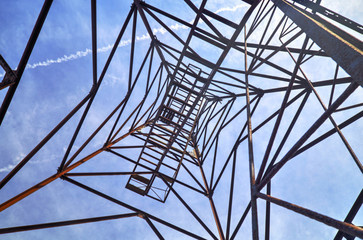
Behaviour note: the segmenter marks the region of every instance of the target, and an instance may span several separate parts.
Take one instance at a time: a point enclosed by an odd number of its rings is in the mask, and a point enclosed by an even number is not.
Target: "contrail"
[[[70,61],[85,57],[92,53],[92,50],[87,48],[87,49],[68,55],[65,55],[56,59],[47,59],[47,60],[31,64],[27,64],[26,69],[33,69],[39,67],[44,67],[53,64],[61,63]],[[215,11],[216,14],[223,12],[234,12],[238,10],[247,6],[246,4],[240,4],[233,7],[227,7],[221,8]],[[168,27],[174,30],[189,29],[185,25],[175,24]],[[98,53],[106,52],[111,50],[114,45],[108,45],[97,49]],[[162,28],[157,28],[153,29],[153,34],[159,33],[164,34],[167,32],[165,28],[161,27]],[[147,34],[135,37],[137,41],[141,41],[149,39],[151,37]],[[123,47],[131,44],[131,39],[121,41],[118,47]],[[5,73],[1,73],[0,77],[4,77]]]
[[[56,59],[47,59],[47,60],[27,65],[26,68],[29,69],[33,69],[39,67],[44,67],[48,66],[52,64],[56,64],[70,61],[78,59],[86,56],[92,53],[92,50],[87,48],[83,51],[78,51],[75,53],[69,55],[65,55]],[[217,14],[221,12],[234,12],[241,8],[248,6],[245,4],[240,4],[230,8],[229,7],[221,8],[214,12]],[[0,173],[5,172],[9,172],[18,164],[14,163],[15,164],[10,164],[0,169]],[[176,23],[176,24],[169,26],[170,29],[176,30],[181,30],[188,29],[188,27]],[[111,50],[114,46],[109,44],[109,45],[97,49],[98,53],[106,52]],[[136,41],[143,41],[151,38],[148,34],[145,34],[141,36],[136,36]],[[168,31],[162,27],[153,29],[153,34],[159,33],[164,34]],[[123,47],[131,44],[131,39],[127,40],[122,40],[118,47]],[[4,74],[0,74],[0,77],[2,77],[6,74],[2,73]],[[37,160],[32,163],[37,163]]]

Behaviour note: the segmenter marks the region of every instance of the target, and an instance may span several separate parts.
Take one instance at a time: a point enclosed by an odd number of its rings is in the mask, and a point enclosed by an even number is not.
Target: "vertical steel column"
[[[250,181],[251,193],[252,227],[252,232],[253,240],[257,240],[259,239],[258,228],[257,205],[256,190],[256,181],[255,174],[254,159],[253,152],[252,133],[251,116],[250,105],[249,88],[248,73],[247,55],[246,32],[246,26],[244,26],[244,37],[245,47],[244,51],[245,63],[245,68],[246,74],[245,72],[246,92],[246,106],[248,130],[248,145],[249,159]]]
[[[313,15],[296,6],[291,4],[285,0],[272,0],[277,7],[283,12],[298,26],[316,43],[353,78],[354,81],[363,86],[363,43],[357,39],[333,25],[324,20],[316,15]]]

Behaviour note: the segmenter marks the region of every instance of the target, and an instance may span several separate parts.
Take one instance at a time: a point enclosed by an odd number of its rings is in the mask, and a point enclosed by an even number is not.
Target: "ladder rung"
[[[166,146],[164,146],[150,139],[145,140],[149,143],[150,143],[155,146],[163,149],[166,149]]]
[[[144,151],[143,150],[143,154],[145,154],[157,160],[161,160],[160,159]],[[162,155],[162,154],[161,153],[161,155]]]
[[[146,191],[133,185],[129,183],[126,185],[126,188],[130,190],[143,196],[147,193],[144,192]]]
[[[168,94],[168,98],[169,97],[176,100],[185,105],[192,107],[192,105],[191,105],[179,98],[175,96],[171,95]]]
[[[155,166],[159,165],[155,163],[154,163],[151,161],[142,157],[139,158]]]
[[[163,122],[164,122],[164,121],[170,124],[174,125],[179,128],[182,127],[180,125],[174,122],[173,122],[166,118],[162,116],[158,116],[164,120],[159,120]]]
[[[169,183],[173,183],[174,181],[174,179],[173,178],[166,175],[162,176],[166,179],[165,180],[169,182]]]
[[[175,156],[168,154],[166,154],[167,157],[175,161],[179,162],[179,160],[175,158]],[[163,155],[163,153],[161,153],[155,149],[151,147],[145,147],[149,149],[150,149],[150,150],[155,152],[161,155]],[[178,157],[180,157],[179,154]]]
[[[155,152],[161,155],[162,155],[164,154],[160,152],[156,150],[156,149],[149,146],[146,146],[146,148],[150,149],[150,150]]]
[[[131,178],[135,179],[148,185],[150,182],[150,180],[140,175],[136,174],[137,175],[131,175]]]
[[[172,135],[174,135],[176,133],[174,132],[173,131],[158,124],[155,124],[155,128],[156,127],[165,131],[171,134]],[[176,129],[175,127],[174,129]]]
[[[171,111],[172,111],[181,116],[186,117],[186,116],[179,111],[171,108],[167,106],[164,105],[163,107],[169,109]]]
[[[168,139],[160,135],[154,134],[151,133],[150,135],[150,139],[151,137],[152,139],[164,144],[166,143],[162,141],[156,138],[159,138],[165,141],[166,141],[167,144],[166,144],[167,146],[170,142],[170,139]],[[169,136],[171,137],[170,134]],[[153,137],[154,136],[156,137]]]

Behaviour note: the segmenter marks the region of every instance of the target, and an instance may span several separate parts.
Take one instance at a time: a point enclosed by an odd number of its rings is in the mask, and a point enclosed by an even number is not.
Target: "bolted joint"
[[[95,84],[93,84],[89,93],[92,95],[95,95],[97,91],[97,85]]]
[[[207,188],[207,196],[209,199],[213,199],[212,198],[214,194],[214,192],[212,188],[208,190]]]
[[[263,89],[259,88],[258,87],[255,91],[259,97],[263,97],[265,93]]]
[[[251,191],[252,197],[257,198],[256,194],[260,192],[258,192],[258,188],[257,188],[256,184],[253,184],[251,187]]]
[[[133,4],[132,3],[132,7],[134,5],[137,5],[144,2],[144,0],[134,0]]]
[[[137,216],[143,219],[147,219],[146,218],[145,214],[141,213],[138,213]]]
[[[4,77],[2,81],[1,83],[0,81],[0,90],[7,87],[12,85],[15,84],[16,80],[16,70],[11,70],[6,72]]]
[[[152,40],[150,44],[152,46],[160,46],[160,42],[157,38],[156,35],[153,35],[151,38]]]

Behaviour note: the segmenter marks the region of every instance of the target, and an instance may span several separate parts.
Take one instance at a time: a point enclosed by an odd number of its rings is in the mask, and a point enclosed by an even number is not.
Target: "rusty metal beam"
[[[38,224],[21,226],[15,227],[5,228],[1,228],[0,230],[0,234],[4,234],[11,233],[26,231],[36,230],[50,228],[56,227],[60,227],[74,225],[88,223],[97,222],[101,221],[112,220],[137,216],[137,213],[128,213],[126,214],[122,214],[105,216],[89,218],[80,219],[72,220],[65,221],[53,222]]]
[[[60,127],[61,128],[67,123],[70,118],[72,118],[75,113],[88,101],[91,96],[91,94],[89,94],[63,119],[52,131],[49,132],[49,133],[34,149],[17,164],[1,181],[0,184],[0,189],[6,185],[11,179],[38,151],[59,131]]]
[[[13,71],[11,68],[2,56],[0,53],[0,65],[5,71],[5,75],[2,81],[1,83],[0,81],[0,90],[4,89],[5,88],[14,84],[15,84],[16,76],[16,71]]]
[[[358,23],[354,22],[354,21],[343,16],[333,11],[322,6],[321,6],[319,2],[314,3],[313,1],[300,0],[296,0],[294,1],[309,8],[314,12],[316,12],[325,16],[349,28],[362,34],[363,34],[363,26]]]
[[[294,145],[285,155],[279,162],[275,164],[272,168],[261,181],[258,186],[258,189],[261,190],[271,179],[294,155],[297,151],[309,138],[325,121],[356,89],[359,85],[353,81],[348,87],[324,113],[320,117],[305,133]]]
[[[351,223],[356,215],[360,209],[363,203],[363,189],[362,189],[356,200],[353,205],[348,214],[344,220],[344,222]],[[334,239],[335,240],[341,240],[344,234],[342,231],[338,231]]]
[[[253,149],[252,130],[251,116],[250,103],[249,89],[248,84],[249,84],[248,75],[248,62],[247,53],[246,34],[247,36],[246,30],[246,26],[244,29],[245,51],[244,55],[245,65],[245,72],[246,70],[245,78],[246,86],[247,84],[246,91],[246,110],[247,116],[248,144],[249,162],[250,182],[251,200],[252,232],[252,236],[253,240],[259,240],[258,220],[257,211],[256,188],[256,182],[255,169]],[[293,81],[291,81],[292,86]]]
[[[17,68],[17,72],[14,84],[10,86],[1,106],[0,111],[0,125],[1,125],[11,101],[14,95],[16,90],[24,71],[33,49],[37,40],[42,27],[44,23],[50,8],[52,4],[53,0],[46,0],[43,5],[36,22],[30,37],[27,44]]]
[[[67,173],[94,157],[103,152],[109,147],[115,144],[131,134],[136,131],[137,131],[138,128],[133,129],[135,130],[129,132],[118,138],[114,141],[104,147],[97,150],[85,157],[71,165],[66,167],[65,169],[45,179],[39,183],[29,188],[23,192],[12,198],[1,204],[0,205],[0,212],[1,212],[11,206],[28,196],[42,188],[57,179],[62,177]],[[98,128],[96,131],[97,132]]]
[[[363,86],[363,43],[349,34],[321,18],[306,11],[284,0],[272,0],[277,7],[283,12],[297,25],[317,44],[352,77],[354,81]]]
[[[259,193],[255,194],[260,198],[264,199],[275,204],[288,209],[325,224],[338,229],[341,231],[360,238],[363,238],[363,228],[354,225],[349,223],[343,222],[337,220],[316,212],[288,202],[282,200],[259,192]]]
[[[137,213],[139,217],[143,216],[147,217],[151,220],[153,220],[170,228],[174,230],[178,231],[191,237],[197,239],[205,239],[184,229],[172,224],[157,217],[125,203],[110,196],[105,194],[85,185],[70,178],[66,177],[63,178],[63,179],[79,187],[88,191],[105,199],[118,205],[128,209]]]

